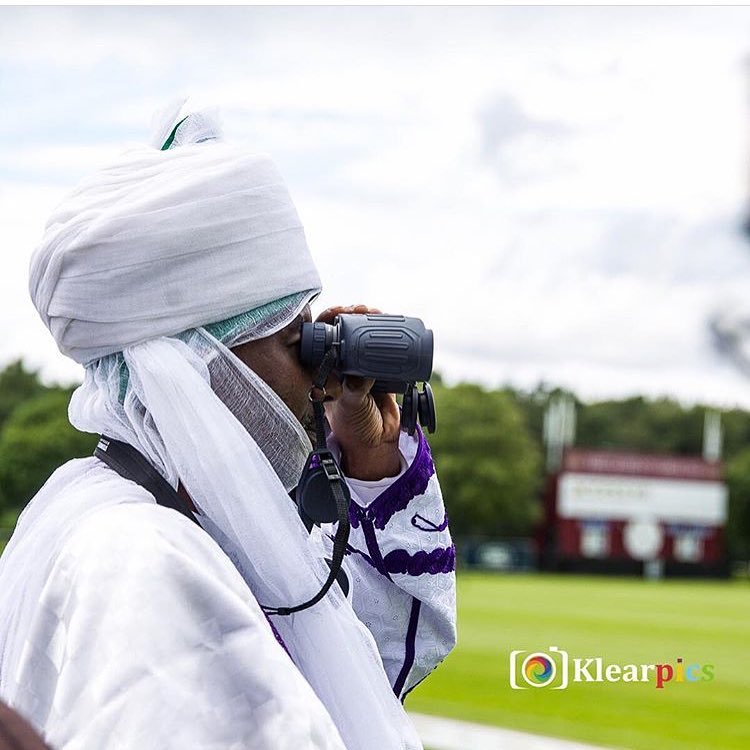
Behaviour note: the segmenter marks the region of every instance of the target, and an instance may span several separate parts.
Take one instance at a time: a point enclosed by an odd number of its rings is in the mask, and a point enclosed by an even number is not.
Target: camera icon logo
[[[568,686],[568,652],[551,645],[548,652],[530,652],[526,650],[513,650],[510,654],[510,684],[513,689],[521,690],[530,687],[538,688],[543,687],[550,687],[557,690],[564,689]]]

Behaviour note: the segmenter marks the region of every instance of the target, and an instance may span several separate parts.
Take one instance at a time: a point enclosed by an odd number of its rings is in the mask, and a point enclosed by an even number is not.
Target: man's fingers
[[[343,380],[341,398],[343,402],[350,404],[358,404],[366,399],[374,383],[374,379],[355,376],[346,376]]]
[[[382,416],[384,436],[386,440],[397,440],[400,429],[401,414],[394,394],[386,393],[374,393],[373,397],[378,408]]]
[[[329,307],[317,316],[316,322],[331,323],[339,314],[383,314],[380,309],[361,304],[357,305],[341,306]]]
[[[332,322],[338,313],[332,308],[328,308],[322,312],[316,317],[315,322],[326,323],[332,323]]]

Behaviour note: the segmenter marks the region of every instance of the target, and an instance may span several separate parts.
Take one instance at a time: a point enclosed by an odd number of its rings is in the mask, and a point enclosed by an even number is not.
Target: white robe
[[[0,607],[14,607],[15,617],[5,653],[14,639],[23,639],[23,655],[14,674],[6,674],[0,653],[0,697],[29,718],[57,750],[141,750],[257,748],[263,750],[345,747],[328,713],[275,636],[252,593],[227,556],[207,533],[174,511],[156,505],[151,495],[92,458],[71,462],[56,472],[27,510],[0,565],[0,582],[7,567],[34,558],[29,543],[46,545],[38,566],[31,562],[21,601],[10,602],[0,591]],[[436,666],[455,643],[455,578],[452,569],[452,548],[441,495],[425,443],[402,435],[401,448],[406,467],[398,478],[377,483],[351,481],[355,522],[344,567],[350,582],[350,603],[375,638],[389,681],[401,698]],[[39,514],[72,507],[76,496],[92,492],[105,499],[101,508],[62,523],[54,542],[33,536],[34,524]],[[330,555],[330,526],[311,534],[310,543]],[[367,722],[367,706],[351,706]]]

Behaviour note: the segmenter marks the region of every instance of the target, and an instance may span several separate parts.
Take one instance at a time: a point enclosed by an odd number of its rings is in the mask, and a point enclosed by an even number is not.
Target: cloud
[[[495,95],[481,106],[478,117],[480,126],[480,153],[483,160],[495,164],[501,177],[505,176],[505,169],[512,165],[508,151],[523,139],[529,141],[532,147],[538,149],[558,141],[571,132],[571,128],[562,122],[549,119],[531,117],[524,110],[516,97],[504,92]]]
[[[746,296],[747,252],[736,230],[745,202],[743,79],[747,9],[565,8],[4,8],[0,9],[0,95],[5,115],[0,122],[0,209],[4,246],[0,317],[9,333],[0,346],[0,360],[24,354],[51,376],[69,377],[81,371],[59,356],[27,299],[27,260],[54,201],[84,175],[126,147],[147,140],[152,110],[181,92],[222,104],[228,137],[274,155],[289,183],[326,285],[321,304],[364,301],[422,316],[436,330],[436,365],[451,377],[532,386],[538,378],[575,387],[585,395],[670,392],[685,398],[742,399],[750,405],[750,389],[713,354],[704,322],[721,299]]]

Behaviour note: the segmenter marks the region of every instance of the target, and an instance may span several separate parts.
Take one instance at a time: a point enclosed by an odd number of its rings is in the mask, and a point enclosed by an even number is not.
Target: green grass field
[[[435,672],[407,697],[407,709],[609,746],[645,750],[750,748],[750,584],[746,581],[644,581],[636,579],[539,575],[496,575],[463,572],[458,576],[458,647]],[[668,683],[660,690],[652,683],[571,683],[566,690],[536,689],[512,690],[509,683],[509,652],[514,649],[545,651],[553,645],[568,651],[571,658],[601,656],[606,664],[676,663],[678,656],[688,663],[714,664],[714,681]]]

